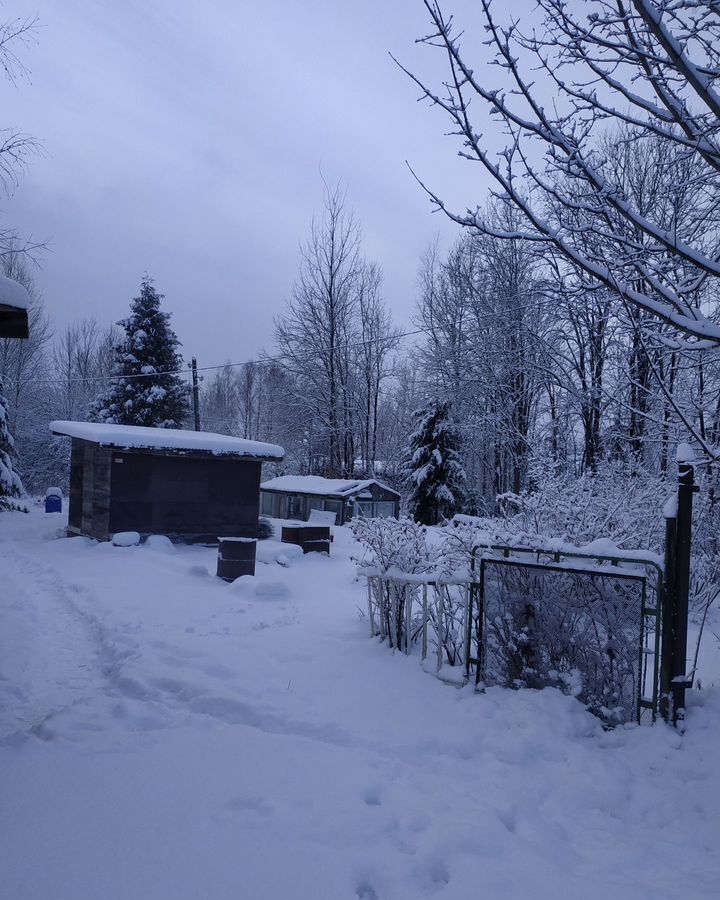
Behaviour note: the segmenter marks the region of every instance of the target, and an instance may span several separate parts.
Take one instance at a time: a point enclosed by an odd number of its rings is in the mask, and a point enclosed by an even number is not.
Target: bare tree
[[[103,329],[94,318],[87,318],[68,325],[56,340],[52,352],[52,365],[56,395],[55,403],[59,416],[70,419],[78,419],[86,416],[102,382],[112,374],[112,349],[120,338],[114,325]]]
[[[301,250],[302,260],[299,276],[286,312],[275,320],[276,341],[284,357],[284,365],[295,377],[297,402],[307,409],[309,417],[323,427],[325,450],[323,454],[325,474],[336,477],[344,473],[351,474],[354,462],[354,447],[351,372],[351,346],[357,339],[357,314],[363,269],[360,253],[361,230],[352,213],[346,209],[344,193],[339,186],[331,189],[325,185],[323,217],[312,220],[310,237]]]
[[[8,196],[17,183],[20,172],[25,168],[29,156],[38,150],[38,145],[35,139],[13,127],[0,127],[0,195]],[[33,40],[37,19],[30,17],[20,17],[0,21],[0,68],[11,85],[28,73],[18,53],[19,49]],[[24,241],[20,240],[16,230],[0,223],[0,260],[21,252],[31,253],[42,246],[30,240]]]
[[[426,255],[421,272],[421,292],[416,320],[428,336],[420,352],[425,376],[425,396],[452,399],[456,418],[463,433],[463,450],[470,508],[481,509],[503,491],[519,491],[526,487],[533,446],[533,434],[540,419],[537,407],[547,373],[546,346],[547,317],[543,311],[542,285],[537,272],[539,261],[531,246],[520,240],[504,241],[488,235],[466,234],[453,245],[445,261],[439,260],[435,246]],[[500,227],[519,215],[508,203],[495,202],[486,212]]]
[[[383,302],[380,292],[382,277],[379,267],[374,264],[366,264],[361,268],[358,294],[359,340],[356,351],[359,439],[363,472],[372,477],[376,472],[379,420],[381,396],[386,382],[393,373],[393,353],[399,344],[398,331],[392,324],[390,315]]]
[[[481,0],[482,13],[495,67],[480,75],[461,47],[461,37],[437,0],[423,0],[433,27],[421,41],[445,53],[449,75],[437,91],[405,69],[429,101],[447,113],[462,144],[461,155],[480,164],[523,216],[520,227],[500,230],[477,209],[461,214],[449,211],[438,195],[428,189],[432,200],[459,224],[496,237],[532,241],[572,270],[617,293],[630,306],[674,327],[677,344],[705,347],[720,345],[720,323],[696,302],[699,287],[720,277],[720,246],[715,225],[720,158],[720,94],[716,88],[720,72],[720,8],[709,0],[602,0],[592,6],[563,0],[537,0],[541,21],[524,35],[517,22],[499,23],[491,0]],[[637,134],[665,142],[697,165],[695,184],[703,188],[691,228],[642,212],[604,170],[598,139],[609,121],[633,126]],[[482,108],[508,138],[496,161],[487,145],[479,117]],[[588,252],[587,233],[594,235],[594,252]]]

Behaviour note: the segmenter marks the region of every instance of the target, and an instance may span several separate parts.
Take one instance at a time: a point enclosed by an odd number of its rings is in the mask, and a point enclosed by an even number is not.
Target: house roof
[[[17,282],[0,273],[0,337],[25,338],[29,337],[28,322],[28,314],[27,310],[30,302],[29,294],[25,288]]]
[[[284,449],[276,445],[207,432],[71,421],[52,421],[49,426],[52,433],[88,441],[103,446],[121,449],[146,449],[205,453],[222,456],[242,457],[262,461],[281,461],[284,457]]]
[[[261,484],[261,490],[276,492],[306,494],[319,496],[343,498],[355,496],[366,490],[372,485],[376,485],[400,498],[399,493],[385,484],[375,479],[360,480],[356,479],[330,479],[319,476],[307,475],[308,476],[288,475],[274,478]]]

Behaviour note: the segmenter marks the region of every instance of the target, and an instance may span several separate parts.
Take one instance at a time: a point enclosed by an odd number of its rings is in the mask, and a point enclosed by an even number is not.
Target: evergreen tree
[[[436,524],[444,517],[451,517],[459,507],[464,497],[466,475],[459,457],[460,437],[450,418],[450,403],[432,402],[414,414],[416,428],[410,438],[407,469],[407,481],[413,488],[409,501],[409,512],[415,520],[424,524]]]
[[[173,373],[182,369],[183,361],[177,349],[180,344],[169,323],[170,315],[160,310],[160,302],[164,297],[155,290],[152,279],[147,275],[143,278],[140,296],[133,299],[129,318],[119,322],[125,333],[115,350],[115,371],[109,389],[92,404],[90,415],[91,420],[104,423],[171,428],[181,428],[188,411],[188,390],[182,379]]]
[[[15,454],[14,441],[9,429],[8,418],[8,403],[3,392],[3,383],[0,377],[0,510],[17,509],[28,511],[18,499],[24,494],[22,482],[14,466]]]

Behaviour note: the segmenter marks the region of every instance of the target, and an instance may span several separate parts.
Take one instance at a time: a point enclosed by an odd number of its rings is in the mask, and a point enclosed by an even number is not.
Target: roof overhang
[[[372,495],[368,490],[368,484],[375,484],[383,490],[394,495],[400,501],[401,494],[387,485],[374,479],[364,481],[356,487],[343,491],[322,490],[291,486],[273,485],[272,481],[261,483],[260,490],[264,492],[316,498],[325,498],[345,500],[366,499],[372,499]]]
[[[168,429],[55,420],[49,426],[51,433],[122,452],[151,454],[164,456],[175,455],[198,458],[222,458],[248,462],[279,462],[285,457],[283,448],[275,445],[207,432],[198,432],[179,429]]]
[[[6,304],[0,302],[0,338],[14,338],[25,339],[29,337],[28,313],[27,309]]]

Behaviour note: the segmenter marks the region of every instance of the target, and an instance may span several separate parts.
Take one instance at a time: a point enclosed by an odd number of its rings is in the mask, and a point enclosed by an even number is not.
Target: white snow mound
[[[120,532],[113,535],[112,542],[113,546],[118,547],[129,547],[138,545],[140,542],[140,536],[138,532],[132,531]]]

